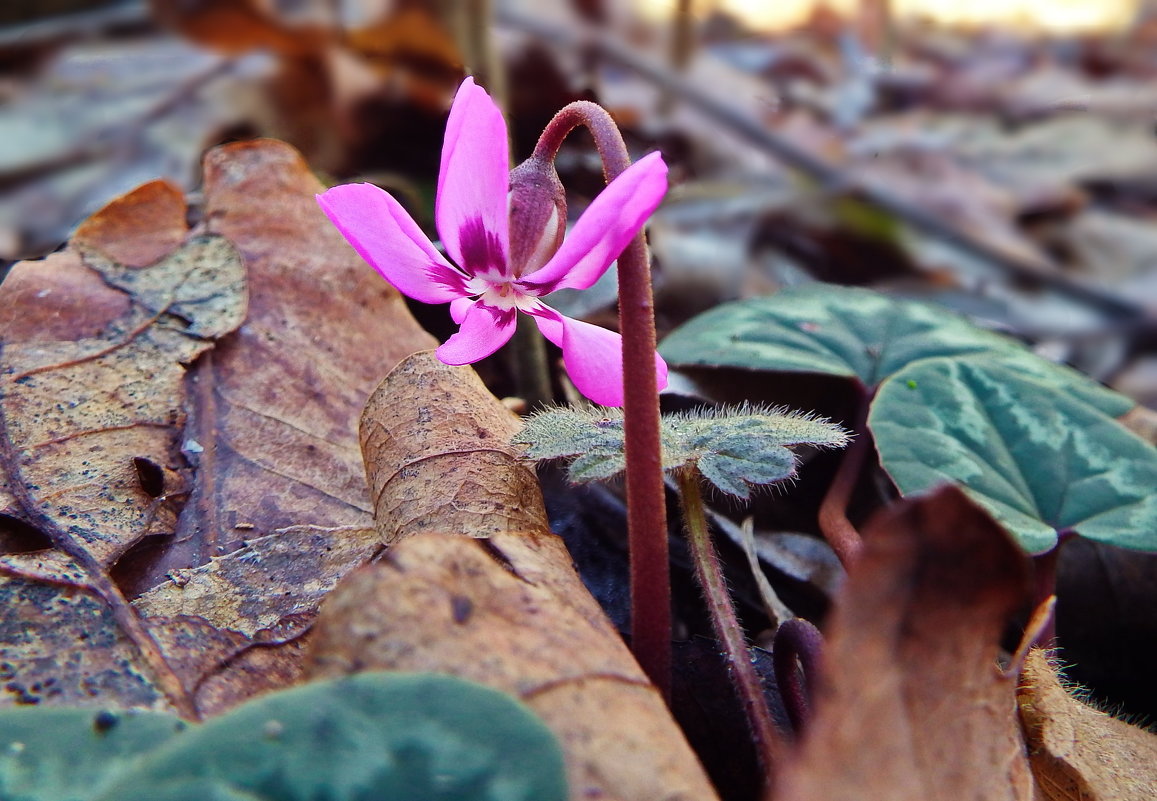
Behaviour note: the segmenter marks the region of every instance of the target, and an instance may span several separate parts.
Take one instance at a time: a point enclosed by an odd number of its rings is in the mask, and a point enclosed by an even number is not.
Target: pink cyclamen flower
[[[615,407],[623,403],[621,335],[560,314],[540,299],[560,288],[587,289],[602,276],[655,210],[667,190],[667,168],[658,152],[642,158],[609,184],[589,205],[566,238],[558,242],[565,219],[560,220],[556,205],[549,213],[511,215],[507,131],[501,113],[486,92],[467,77],[457,92],[449,116],[443,145],[435,206],[435,224],[452,263],[442,256],[398,202],[386,192],[368,183],[337,186],[317,196],[322,209],[358,253],[401,293],[425,303],[450,303],[451,316],[461,329],[436,350],[439,360],[454,365],[473,363],[495,352],[513,336],[518,311],[531,315],[545,337],[562,349],[566,368],[577,389],[596,403]],[[522,243],[536,243],[518,264],[511,259],[511,235]],[[658,387],[666,386],[666,366],[656,353]],[[510,230],[534,218],[542,231]]]

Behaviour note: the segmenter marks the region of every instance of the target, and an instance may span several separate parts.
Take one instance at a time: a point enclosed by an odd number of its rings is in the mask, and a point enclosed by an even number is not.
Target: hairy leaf
[[[752,486],[769,484],[795,477],[798,458],[787,446],[843,447],[849,438],[841,428],[815,416],[781,410],[742,407],[735,409],[722,408],[664,416],[661,420],[662,461],[666,471],[694,465],[719,491],[746,499]],[[577,483],[611,478],[625,470],[622,409],[589,409],[553,408],[531,416],[514,440],[527,446],[527,456],[540,460],[571,458],[568,477]]]

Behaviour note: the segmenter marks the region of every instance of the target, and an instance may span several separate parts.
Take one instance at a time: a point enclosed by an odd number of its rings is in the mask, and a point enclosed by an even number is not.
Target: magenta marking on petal
[[[504,244],[498,235],[486,229],[484,222],[479,216],[464,221],[459,233],[459,244],[461,251],[461,266],[470,275],[493,273],[505,276],[508,272],[508,267]]]
[[[431,282],[436,285],[441,286],[458,295],[466,295],[468,291],[466,283],[468,278],[456,271],[448,270],[437,264],[430,264],[427,268],[427,274]]]

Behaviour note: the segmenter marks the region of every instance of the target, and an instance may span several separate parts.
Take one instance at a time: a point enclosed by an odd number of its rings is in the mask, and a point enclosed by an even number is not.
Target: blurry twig
[[[150,22],[150,13],[145,0],[125,0],[127,1],[83,12],[56,15],[33,22],[0,27],[0,53],[18,49],[23,50],[43,47],[63,41],[69,41],[105,32],[110,29],[143,25]]]
[[[678,73],[684,72],[692,57],[694,45],[694,30],[695,24],[692,8],[693,0],[678,0],[672,20],[670,59],[672,70]],[[664,91],[659,100],[658,111],[661,116],[668,116],[675,105],[675,96],[670,92]]]
[[[174,85],[170,90],[142,113],[130,120],[113,124],[79,141],[72,147],[42,160],[21,165],[18,169],[0,173],[0,188],[26,181],[43,173],[80,164],[132,145],[137,142],[151,124],[162,118],[209,83],[229,71],[233,65],[233,60],[223,58]]]
[[[665,66],[647,59],[616,38],[588,26],[559,27],[507,9],[500,9],[496,16],[499,24],[532,34],[559,47],[587,50],[637,73],[653,83],[663,92],[672,94],[773,157],[807,174],[828,192],[855,191],[867,202],[902,220],[925,233],[998,267],[1016,279],[1043,286],[1137,327],[1152,326],[1155,321],[1143,306],[1098,287],[1075,281],[1061,273],[1058,267],[1047,259],[1028,259],[1005,253],[916,204],[892,194],[883,187],[855,179],[842,169],[812,154],[766,127],[764,123],[736,109],[713,94],[694,85]]]

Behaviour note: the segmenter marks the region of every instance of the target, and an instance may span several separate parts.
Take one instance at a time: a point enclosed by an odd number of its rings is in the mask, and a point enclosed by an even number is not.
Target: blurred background
[[[113,198],[157,177],[174,182],[189,197],[191,223],[197,223],[201,157],[212,146],[263,135],[295,145],[324,183],[369,179],[392,191],[428,229],[446,112],[462,76],[472,73],[502,105],[510,122],[515,160],[528,154],[547,119],[572,99],[594,99],[614,114],[636,156],[660,148],[671,168],[672,190],[651,225],[660,333],[724,301],[817,280],[873,287],[946,304],[986,326],[1021,337],[1050,359],[1068,362],[1150,407],[1157,406],[1157,0],[444,0],[8,0],[0,5],[0,260],[39,258],[63,246],[75,226]],[[576,134],[558,158],[573,218],[602,186],[599,161],[589,143]],[[602,286],[560,301],[568,313],[615,327],[613,274]],[[449,322],[426,311],[423,322],[435,330]]]
[[[74,226],[112,198],[156,177],[171,180],[188,193],[195,213],[201,156],[213,145],[258,136],[280,137],[296,146],[324,181],[373,180],[393,191],[427,223],[445,116],[460,78],[471,73],[501,102],[511,122],[515,158],[527,154],[546,120],[570,99],[591,98],[612,110],[637,154],[659,147],[672,167],[673,191],[652,226],[662,330],[722,301],[811,280],[870,285],[937,299],[1019,336],[1151,405],[1157,404],[1157,360],[1149,354],[1157,289],[1157,119],[1157,12],[1141,0],[550,0],[9,0],[0,6],[0,259],[38,258],[63,245]],[[577,212],[600,185],[598,162],[580,136],[558,162]],[[613,298],[613,288],[576,299],[575,314],[594,315]]]

